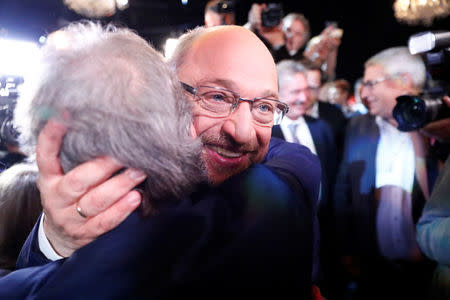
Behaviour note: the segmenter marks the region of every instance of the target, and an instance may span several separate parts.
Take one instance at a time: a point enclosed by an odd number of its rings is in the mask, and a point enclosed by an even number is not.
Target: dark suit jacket
[[[332,129],[337,150],[337,157],[338,163],[342,156],[344,142],[345,136],[345,131],[347,124],[348,120],[338,106],[330,103],[325,102],[318,100],[318,106],[319,118],[325,121],[329,124],[331,129]]]
[[[329,125],[323,120],[310,117],[305,115],[304,118],[309,129],[317,152],[317,155],[320,161],[322,169],[322,198],[324,202],[321,201],[321,204],[325,204],[331,201],[332,190],[335,179],[337,167],[336,146],[332,131]],[[274,126],[272,130],[272,136],[278,138],[285,139],[280,126]]]
[[[37,299],[227,299],[234,297],[252,297],[267,299],[288,298],[294,295],[298,299],[310,299],[311,283],[313,231],[312,226],[320,176],[320,166],[318,161],[306,148],[274,139],[271,143],[269,153],[263,164],[257,164],[215,188],[202,184],[196,192],[174,205],[164,207],[158,215],[146,218],[135,212],[118,227],[77,251],[69,258],[37,267],[15,271],[0,280],[0,298],[11,299],[18,295],[31,295]],[[19,261],[20,267],[43,263],[36,250],[37,229],[26,243]]]
[[[305,48],[303,48],[299,49],[292,57],[284,45],[277,49],[278,50],[273,51],[273,55],[275,63],[277,63],[283,60],[289,59],[294,60],[300,60],[304,58],[303,53]]]
[[[332,225],[328,222],[332,216],[331,198],[336,174],[337,163],[336,158],[336,148],[333,135],[329,126],[325,121],[307,116],[303,116],[310,131],[321,165],[322,170],[321,185],[321,198],[319,207],[317,207],[319,219],[317,224],[314,226],[316,227],[315,262],[313,272],[313,278],[316,282],[320,281],[321,273],[319,252],[329,245],[327,245],[326,235],[330,231],[329,226]],[[280,126],[274,126],[272,130],[272,136],[285,139]]]

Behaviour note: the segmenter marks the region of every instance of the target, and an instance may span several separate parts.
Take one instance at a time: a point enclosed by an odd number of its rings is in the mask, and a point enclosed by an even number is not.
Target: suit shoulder
[[[271,138],[267,154],[263,163],[276,158],[282,158],[292,156],[298,159],[303,159],[314,162],[318,161],[317,156],[312,153],[309,148],[303,145],[295,143],[291,143],[279,138],[275,137],[271,137]]]
[[[341,115],[345,118],[344,114],[343,113],[339,107],[337,105],[322,101],[319,100],[319,109],[323,111],[337,113],[335,114]]]
[[[368,114],[364,114],[362,115],[358,115],[353,117],[349,119],[348,126],[350,128],[354,128],[365,127],[367,126],[376,124],[375,121],[375,117],[372,116]]]

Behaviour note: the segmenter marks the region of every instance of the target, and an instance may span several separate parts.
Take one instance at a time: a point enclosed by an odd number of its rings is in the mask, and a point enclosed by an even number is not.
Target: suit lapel
[[[322,129],[324,129],[320,126],[320,122],[319,120],[309,116],[305,115],[304,118],[310,132],[314,145],[316,149],[317,155],[321,160],[326,161],[326,151],[322,135]]]
[[[281,139],[286,140],[280,126],[278,125],[276,125],[272,127],[272,137],[280,138]]]

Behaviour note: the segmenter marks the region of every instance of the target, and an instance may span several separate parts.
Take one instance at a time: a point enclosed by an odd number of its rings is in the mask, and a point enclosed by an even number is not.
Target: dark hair
[[[36,184],[36,180],[38,172],[34,163],[23,162],[14,165],[0,173],[0,268],[9,269],[11,270],[15,268],[16,260],[23,245],[27,237],[31,231],[42,210],[39,191]]]

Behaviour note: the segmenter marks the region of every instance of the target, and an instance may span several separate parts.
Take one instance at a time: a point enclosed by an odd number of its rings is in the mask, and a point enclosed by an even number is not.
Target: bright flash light
[[[178,39],[174,38],[168,38],[165,43],[164,50],[164,54],[166,58],[170,58],[172,56],[175,49],[178,43]]]
[[[40,36],[39,39],[39,43],[44,44],[46,42],[47,38],[44,36]]]
[[[47,42],[53,44],[56,49],[65,49],[69,47],[69,43],[70,43],[68,35],[66,32],[59,30],[52,32],[47,38]]]
[[[181,2],[183,5],[187,5],[188,4],[188,0],[181,0]]]
[[[23,41],[0,39],[0,74],[5,75],[15,75],[24,76],[33,70],[38,60],[39,52],[39,47],[35,43]]]
[[[123,10],[129,6],[129,4],[128,0],[116,0],[116,4],[118,9],[121,10]]]

